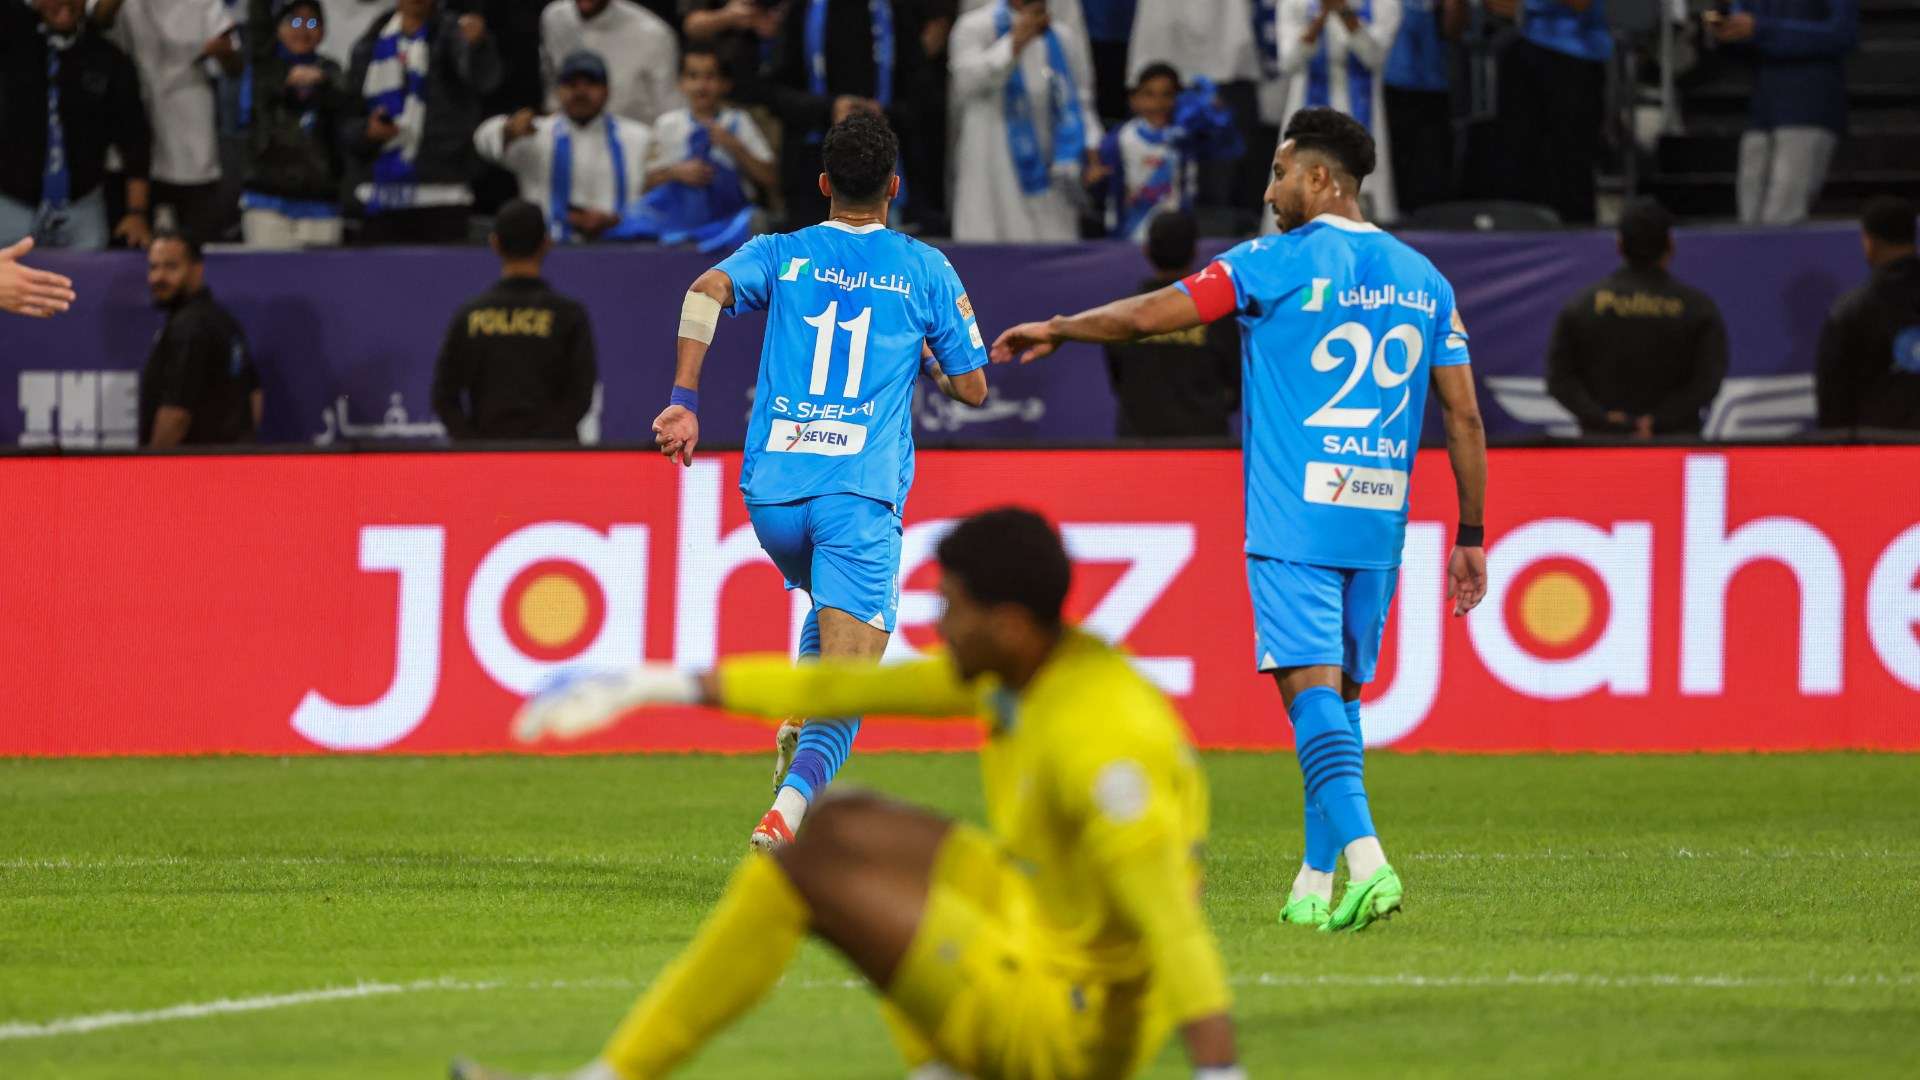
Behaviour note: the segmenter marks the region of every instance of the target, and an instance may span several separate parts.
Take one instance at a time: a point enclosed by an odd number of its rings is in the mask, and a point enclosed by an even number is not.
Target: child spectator
[[[727,104],[733,81],[713,46],[690,45],[681,59],[679,90],[688,105],[663,112],[656,123],[645,183],[648,190],[645,204],[663,242],[691,239],[704,243],[722,236],[744,237],[749,229],[755,195],[774,186],[778,179],[771,146],[746,112]]]
[[[243,238],[250,247],[334,246],[340,244],[342,229],[339,201],[342,164],[337,141],[343,77],[341,66],[318,52],[326,33],[326,15],[317,0],[248,0],[247,53],[250,65],[241,94],[242,121],[247,131],[248,151],[245,184],[241,200]]]
[[[1100,158],[1108,172],[1109,224],[1113,234],[1143,241],[1149,221],[1157,210],[1184,210],[1187,198],[1189,162],[1173,125],[1174,105],[1181,88],[1178,72],[1166,63],[1153,63],[1143,69],[1128,95],[1132,118],[1108,133],[1101,143]]]

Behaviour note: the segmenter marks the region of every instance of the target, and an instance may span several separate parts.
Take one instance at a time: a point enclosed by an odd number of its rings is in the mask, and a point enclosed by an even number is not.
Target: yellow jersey
[[[1077,629],[1070,629],[1027,687],[1016,695],[991,676],[963,684],[945,657],[881,666],[827,662],[796,666],[782,656],[728,659],[718,670],[723,709],[762,716],[869,714],[977,718],[987,737],[980,755],[989,827],[1009,857],[1031,880],[1033,947],[1046,961],[1078,978],[1116,984],[1147,982],[1161,1019],[1175,1025],[1224,1012],[1230,1002],[1222,963],[1200,907],[1201,854],[1208,823],[1207,787],[1183,723],[1166,699],[1136,671],[1124,653]]]

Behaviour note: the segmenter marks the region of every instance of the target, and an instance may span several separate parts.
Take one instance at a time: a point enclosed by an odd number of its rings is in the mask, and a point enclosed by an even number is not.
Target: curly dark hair
[[[1297,110],[1287,125],[1282,139],[1294,141],[1296,152],[1311,151],[1330,158],[1357,181],[1363,180],[1376,170],[1376,153],[1374,140],[1369,131],[1355,119],[1332,108],[1313,107]]]
[[[1018,507],[1002,507],[975,514],[959,523],[937,546],[937,560],[944,573],[957,579],[968,595],[985,605],[1013,604],[1025,609],[1043,626],[1059,626],[1072,575],[1071,564],[1058,531],[1036,511]]]
[[[862,110],[831,126],[822,143],[822,164],[834,193],[842,202],[858,205],[869,204],[883,200],[899,159],[899,141],[884,116]]]

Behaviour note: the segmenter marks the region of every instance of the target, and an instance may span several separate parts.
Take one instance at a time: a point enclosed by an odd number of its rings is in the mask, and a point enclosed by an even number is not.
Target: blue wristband
[[[937,379],[942,370],[937,357],[928,357],[922,361],[921,368],[924,374]]]
[[[697,415],[698,409],[699,395],[697,391],[675,385],[672,389],[670,396],[670,406],[678,405]]]

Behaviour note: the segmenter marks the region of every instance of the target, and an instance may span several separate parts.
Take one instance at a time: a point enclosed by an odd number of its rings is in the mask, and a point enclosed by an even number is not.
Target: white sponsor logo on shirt
[[[826,456],[845,456],[859,453],[863,449],[868,430],[861,425],[829,420],[821,420],[804,423],[774,419],[766,447],[767,451],[808,453]]]
[[[1367,468],[1322,462],[1309,462],[1306,467],[1303,496],[1307,502],[1374,510],[1399,511],[1405,507],[1409,479],[1408,473],[1400,470]]]

